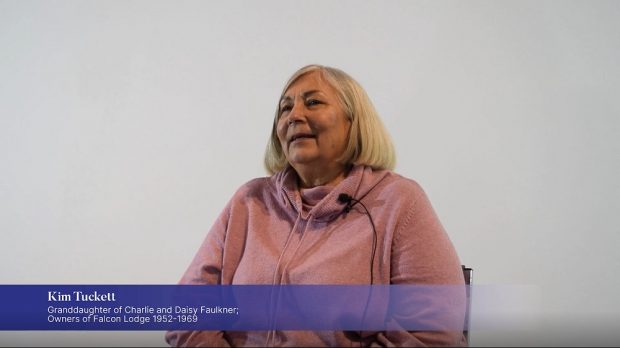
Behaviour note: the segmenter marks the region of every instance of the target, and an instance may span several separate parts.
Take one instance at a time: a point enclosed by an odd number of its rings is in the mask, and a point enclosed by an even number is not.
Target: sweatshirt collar
[[[338,201],[338,196],[343,193],[347,194],[356,199],[360,200],[375,186],[383,179],[388,172],[384,170],[375,171],[370,167],[362,165],[354,165],[347,176],[338,184],[321,200],[308,212],[304,212],[301,195],[299,191],[297,174],[291,166],[287,166],[284,170],[275,175],[276,186],[281,195],[283,200],[287,201],[291,204],[293,208],[303,219],[308,219],[311,215],[315,221],[331,221],[344,211],[345,205]]]

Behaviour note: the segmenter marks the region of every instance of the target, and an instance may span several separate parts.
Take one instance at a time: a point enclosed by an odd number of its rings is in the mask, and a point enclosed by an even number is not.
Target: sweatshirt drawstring
[[[293,255],[297,255],[298,252],[300,248],[303,244],[303,242],[307,233],[306,232],[313,219],[313,215],[309,215],[308,221],[307,222],[304,227],[303,231],[299,232],[301,233],[301,237],[299,242],[293,253]],[[280,274],[280,279],[278,283],[278,284],[282,284],[283,278],[285,275],[289,265],[293,260],[295,258],[293,257],[292,256],[283,268]]]
[[[270,328],[274,327],[274,322],[278,308],[280,291],[272,292],[276,285],[282,285],[286,271],[289,265],[294,258],[293,256],[282,268],[280,272],[278,270],[282,261],[283,256],[295,231],[301,220],[303,220],[300,212],[288,237],[282,252],[277,262],[272,283],[272,287],[270,307],[274,311],[270,311]],[[312,222],[314,216],[310,215],[301,233],[301,237],[299,242],[292,255],[296,255],[303,243],[308,227]],[[268,347],[274,346],[276,330],[274,329],[269,329],[266,339],[265,346]],[[279,281],[276,284],[276,278],[279,272]]]
[[[275,289],[276,281],[278,275],[281,262],[287,248],[301,219],[301,213],[298,213],[297,217],[287,238],[281,253],[276,263],[276,265],[272,279],[272,286],[270,294],[270,298],[269,315],[269,328],[264,346],[268,347],[272,346],[270,341],[274,338],[275,330],[271,329],[273,326],[273,321],[275,317],[275,313],[273,304],[276,303],[277,298],[279,294],[274,294],[273,291]]]

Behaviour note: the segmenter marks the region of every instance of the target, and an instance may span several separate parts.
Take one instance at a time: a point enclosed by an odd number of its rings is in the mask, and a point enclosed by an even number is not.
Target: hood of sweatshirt
[[[285,206],[296,211],[303,220],[312,217],[312,220],[325,222],[333,220],[344,211],[345,205],[338,201],[338,196],[343,193],[347,194],[358,200],[363,200],[365,195],[388,175],[389,171],[385,170],[373,170],[371,167],[362,165],[354,165],[349,172],[348,176],[335,186],[331,190],[327,189],[328,193],[308,211],[304,211],[302,197],[298,184],[298,176],[295,170],[291,166],[287,166],[284,170],[274,175],[275,184],[277,188],[279,196]],[[325,192],[326,188],[323,188],[319,190]]]

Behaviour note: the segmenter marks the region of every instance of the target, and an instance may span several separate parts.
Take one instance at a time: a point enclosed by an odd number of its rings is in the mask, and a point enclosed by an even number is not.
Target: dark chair
[[[467,300],[466,308],[466,312],[464,329],[463,333],[467,341],[468,346],[469,344],[469,331],[470,325],[471,303],[471,290],[473,279],[473,269],[469,268],[462,264],[463,273],[466,286],[466,302]]]

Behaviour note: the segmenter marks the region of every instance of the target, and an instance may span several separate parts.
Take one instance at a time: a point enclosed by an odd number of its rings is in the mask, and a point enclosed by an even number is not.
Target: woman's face
[[[301,76],[286,90],[280,102],[280,113],[277,128],[277,135],[284,153],[289,163],[298,171],[301,166],[308,165],[327,168],[334,165],[336,161],[343,153],[347,143],[350,126],[350,122],[341,106],[335,90],[315,71]]]

